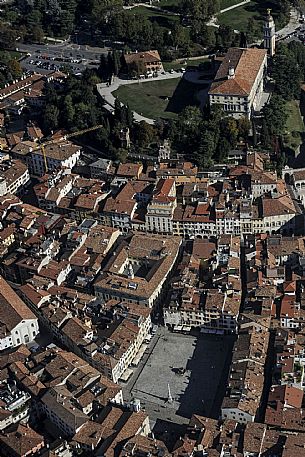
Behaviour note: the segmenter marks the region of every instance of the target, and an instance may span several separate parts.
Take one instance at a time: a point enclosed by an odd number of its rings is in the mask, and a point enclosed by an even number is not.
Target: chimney
[[[230,65],[228,71],[228,79],[234,79],[235,77],[235,71],[234,67]]]

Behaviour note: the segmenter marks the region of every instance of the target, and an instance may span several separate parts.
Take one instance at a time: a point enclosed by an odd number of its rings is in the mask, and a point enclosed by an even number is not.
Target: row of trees
[[[203,116],[198,107],[186,107],[184,111],[179,115],[177,120],[172,122],[170,129],[170,138],[174,147],[179,153],[186,154],[192,159],[196,160],[200,166],[206,168],[210,167],[213,163],[220,163],[225,162],[229,151],[235,148],[239,139],[247,140],[250,128],[250,124],[247,118],[242,118],[238,120],[225,115],[219,106],[214,106],[211,110],[207,109]]]
[[[286,161],[283,145],[283,135],[285,131],[288,113],[287,110],[287,101],[300,98],[301,84],[305,76],[305,47],[299,42],[293,41],[289,43],[279,43],[276,54],[273,59],[271,69],[271,75],[274,82],[274,92],[269,103],[263,108],[263,117],[261,127],[261,145],[267,149],[270,149],[277,153],[277,169],[279,170],[285,165]]]
[[[284,99],[288,100],[300,97],[300,86],[305,76],[305,47],[299,42],[293,41],[287,44],[282,43],[278,46],[276,55],[273,60],[272,69],[272,76],[275,82],[275,89],[277,94],[281,95]]]

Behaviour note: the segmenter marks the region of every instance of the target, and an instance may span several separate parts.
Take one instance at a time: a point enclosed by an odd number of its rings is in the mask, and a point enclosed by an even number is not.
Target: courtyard
[[[153,421],[161,420],[172,421],[182,424],[187,423],[192,414],[199,414],[218,418],[222,399],[224,395],[233,342],[233,338],[199,334],[195,336],[172,333],[163,327],[158,330],[151,352],[123,390],[128,390],[129,396],[140,400],[142,405]],[[176,369],[183,369],[179,375]]]
[[[208,87],[208,85],[191,83],[180,77],[149,82],[145,81],[130,85],[122,85],[112,94],[119,99],[124,104],[129,106],[131,110],[149,118],[154,119],[162,118],[167,119],[175,118],[187,105],[199,105],[198,93]]]

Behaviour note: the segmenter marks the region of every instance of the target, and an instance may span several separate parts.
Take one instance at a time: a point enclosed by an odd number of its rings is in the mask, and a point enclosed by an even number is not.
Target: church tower
[[[268,50],[268,54],[272,57],[275,53],[275,25],[273,17],[271,15],[271,11],[269,8],[267,11],[267,16],[264,25],[264,48]]]

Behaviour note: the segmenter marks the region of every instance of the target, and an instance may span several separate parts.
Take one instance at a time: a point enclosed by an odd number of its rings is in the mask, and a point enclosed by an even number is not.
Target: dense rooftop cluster
[[[46,140],[36,123],[5,137],[0,159],[0,452],[3,457],[27,456],[164,457],[213,457],[291,457],[304,455],[305,423],[304,407],[305,327],[305,304],[304,169],[284,169],[281,176],[267,152],[246,148],[229,151],[227,163],[201,170],[198,165],[175,154],[168,140],[159,145],[158,156],[143,162],[117,162],[85,150],[65,132],[57,131]],[[209,95],[219,105],[225,96],[225,111],[250,113],[258,104],[267,60],[266,51],[232,48],[222,62]],[[61,84],[65,76],[57,71],[47,76],[35,74],[0,90],[0,109],[15,115],[26,106],[39,109],[45,105],[45,92]],[[209,367],[201,350],[209,345],[216,348]],[[238,109],[227,98],[228,90],[235,96]],[[124,145],[130,139],[126,128],[121,130]],[[129,54],[130,61],[140,57]]]

